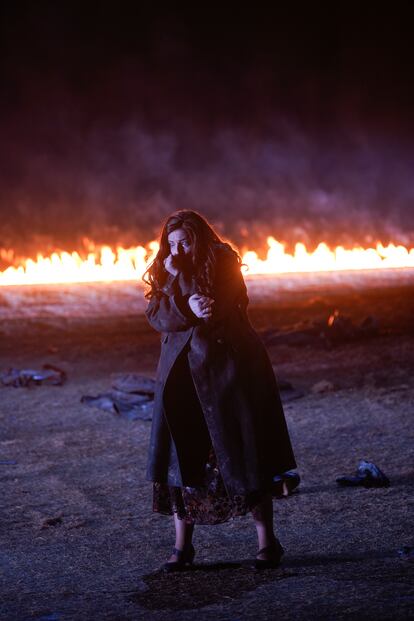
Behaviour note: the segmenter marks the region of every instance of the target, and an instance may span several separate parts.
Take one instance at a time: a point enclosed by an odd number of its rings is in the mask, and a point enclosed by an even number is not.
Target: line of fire
[[[104,245],[99,247],[87,240],[85,244],[91,249],[84,258],[79,251],[56,251],[45,257],[40,251],[35,258],[16,258],[12,249],[0,249],[0,258],[7,267],[0,271],[0,286],[13,285],[120,281],[132,281],[140,278],[159,250],[159,243],[154,240],[145,245],[127,248]],[[394,268],[414,268],[414,248],[408,248],[403,245],[390,243],[383,245],[380,241],[373,247],[364,248],[360,246],[349,248],[338,246],[332,249],[325,242],[320,242],[314,250],[308,251],[304,243],[296,243],[292,253],[287,252],[284,244],[269,235],[267,239],[267,251],[264,258],[260,258],[259,254],[256,250],[241,249],[244,275],[269,274],[361,270],[380,270]]]

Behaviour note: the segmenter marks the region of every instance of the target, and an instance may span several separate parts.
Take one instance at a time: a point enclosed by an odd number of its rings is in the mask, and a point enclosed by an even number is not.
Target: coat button
[[[219,337],[221,338],[217,338],[217,343],[223,344],[225,342],[223,338]]]

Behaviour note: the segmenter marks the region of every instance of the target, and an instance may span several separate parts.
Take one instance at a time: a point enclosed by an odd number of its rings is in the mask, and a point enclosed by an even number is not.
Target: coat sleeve
[[[148,304],[145,314],[151,326],[156,330],[160,332],[169,332],[184,331],[199,323],[200,319],[193,313],[188,304],[188,296],[183,296],[177,286],[177,276],[172,281],[163,287],[160,292],[152,296]]]
[[[214,295],[214,301],[212,316],[208,323],[212,325],[220,322],[235,312],[238,312],[239,308],[246,309],[249,302],[246,286],[237,260],[232,254],[220,262],[216,279]]]

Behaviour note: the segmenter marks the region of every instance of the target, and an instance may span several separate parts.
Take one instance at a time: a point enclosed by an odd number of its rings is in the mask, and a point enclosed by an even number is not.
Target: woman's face
[[[178,257],[185,255],[189,255],[192,250],[191,241],[188,235],[184,229],[177,229],[168,234],[168,241],[171,255]]]

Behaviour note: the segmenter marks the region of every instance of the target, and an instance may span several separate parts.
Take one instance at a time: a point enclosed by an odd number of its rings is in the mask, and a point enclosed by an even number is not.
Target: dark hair
[[[205,218],[195,211],[191,210],[179,210],[168,217],[163,226],[160,239],[160,246],[157,254],[142,276],[142,280],[151,287],[145,294],[145,298],[151,298],[165,284],[168,274],[164,266],[164,260],[170,253],[168,235],[173,231],[179,229],[185,230],[192,244],[192,266],[199,291],[205,295],[211,295],[214,283],[216,262],[216,250],[218,246],[225,247],[237,257],[237,261],[241,266],[242,260],[237,251],[232,248],[230,244],[221,240]]]

